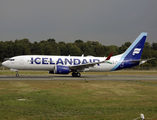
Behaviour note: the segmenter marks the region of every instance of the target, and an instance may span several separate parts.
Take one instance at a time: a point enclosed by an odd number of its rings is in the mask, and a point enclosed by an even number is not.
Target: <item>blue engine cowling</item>
[[[55,66],[54,71],[49,71],[49,74],[69,74],[70,70],[69,71],[69,67],[65,66]]]

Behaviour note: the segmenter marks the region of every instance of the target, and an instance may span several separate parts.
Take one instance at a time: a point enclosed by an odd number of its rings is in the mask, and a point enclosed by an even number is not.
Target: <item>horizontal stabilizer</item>
[[[142,64],[148,61],[149,60],[156,59],[154,58],[150,58],[146,59],[143,59],[130,61],[133,63],[140,62],[140,64]]]

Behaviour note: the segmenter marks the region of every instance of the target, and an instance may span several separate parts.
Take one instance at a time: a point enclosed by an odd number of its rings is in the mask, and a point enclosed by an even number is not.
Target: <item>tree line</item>
[[[113,53],[113,55],[121,54],[121,53],[125,52],[127,48],[131,45],[131,42],[126,42],[119,47],[115,45],[111,45],[107,46],[103,45],[97,41],[89,41],[85,42],[82,40],[75,40],[75,42],[73,43],[66,43],[63,41],[57,43],[54,38],[49,38],[49,39],[38,42],[31,43],[29,40],[25,38],[23,39],[12,41],[4,41],[6,42],[0,41],[0,60],[1,62],[4,61],[4,58],[9,58],[14,56],[23,55],[62,55],[68,56],[66,55],[77,56],[82,56],[80,55],[84,54],[84,56],[90,55],[95,56],[99,56],[103,57],[104,56],[108,56],[112,51]],[[142,57],[143,59],[147,58],[151,58],[153,57],[157,58],[157,43],[153,43],[151,44],[148,42],[146,42],[143,50]],[[149,61],[148,62],[142,65],[142,67],[150,68],[155,67],[157,68],[157,59]]]

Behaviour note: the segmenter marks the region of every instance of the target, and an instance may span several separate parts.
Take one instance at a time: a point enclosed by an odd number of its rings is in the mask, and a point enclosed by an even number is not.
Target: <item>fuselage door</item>
[[[24,60],[22,56],[20,59],[20,65],[24,65]]]

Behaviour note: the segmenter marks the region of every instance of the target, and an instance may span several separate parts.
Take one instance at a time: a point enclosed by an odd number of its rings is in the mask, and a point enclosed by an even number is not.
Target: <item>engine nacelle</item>
[[[69,71],[69,67],[65,66],[59,66],[59,65],[55,67],[53,71],[49,71],[49,74],[69,74],[70,70]]]

